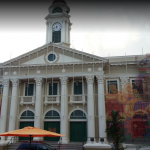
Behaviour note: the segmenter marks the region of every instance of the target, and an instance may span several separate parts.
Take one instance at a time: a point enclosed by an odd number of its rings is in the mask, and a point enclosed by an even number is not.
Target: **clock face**
[[[61,24],[59,23],[55,23],[53,26],[53,31],[60,31],[61,29]]]

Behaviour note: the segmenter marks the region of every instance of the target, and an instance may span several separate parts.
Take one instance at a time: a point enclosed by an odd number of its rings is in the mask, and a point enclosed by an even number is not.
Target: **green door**
[[[44,130],[50,131],[53,132],[60,133],[60,122],[44,122]],[[59,141],[60,137],[45,137],[44,140],[47,141]]]
[[[70,141],[73,142],[83,142],[83,139],[85,142],[87,135],[87,126],[86,122],[70,122]]]
[[[20,129],[21,129],[28,126],[34,127],[34,122],[20,122]],[[19,137],[19,140],[29,140],[29,138],[27,137]]]

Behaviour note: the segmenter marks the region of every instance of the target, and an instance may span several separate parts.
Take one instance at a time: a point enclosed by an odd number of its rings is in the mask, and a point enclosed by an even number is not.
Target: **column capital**
[[[97,75],[96,77],[98,85],[99,84],[104,84],[104,82],[105,76],[103,75]]]
[[[9,79],[4,79],[2,80],[2,84],[4,87],[8,87],[9,85]]]
[[[60,79],[62,85],[64,85],[68,83],[68,81],[69,81],[67,76],[63,76],[58,78]]]
[[[34,79],[36,83],[37,86],[41,86],[43,82],[43,78],[41,77],[35,77]]]
[[[88,75],[90,76],[85,76],[87,83],[88,84],[93,84],[94,80],[94,75]]]
[[[129,77],[120,77],[122,88],[123,89],[126,83],[127,84],[129,81]]]
[[[12,83],[13,87],[15,87],[19,86],[19,80],[16,78],[12,79],[10,79],[11,83]]]

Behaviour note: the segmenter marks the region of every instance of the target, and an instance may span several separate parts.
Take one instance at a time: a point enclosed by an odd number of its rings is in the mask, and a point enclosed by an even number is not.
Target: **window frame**
[[[72,95],[75,96],[76,96],[74,93],[74,83],[77,81],[82,82],[82,94],[80,95],[84,95],[85,94],[84,91],[84,80],[73,80],[72,83]]]
[[[35,89],[36,87],[34,82],[29,82],[29,84],[33,84],[34,85],[33,94],[32,96],[27,96],[25,97],[30,97],[35,96]],[[28,84],[28,82],[24,82],[24,90],[23,88],[24,91],[23,96],[25,96],[26,84]]]
[[[108,92],[108,81],[117,81],[117,84],[118,88],[117,89],[119,93],[120,90],[119,79],[113,79],[115,78],[111,79],[106,79],[106,93],[107,91],[110,95],[111,93]],[[118,94],[118,93],[117,92],[117,94]]]
[[[137,77],[133,78],[130,78],[130,83],[132,86],[132,81],[137,79],[135,78]],[[141,94],[144,94],[144,90],[143,88],[143,93]],[[133,94],[133,90],[132,88],[132,92]]]
[[[45,57],[46,61],[50,63],[53,63],[57,61],[58,60],[58,56],[57,53],[56,53],[52,51],[48,53],[47,53]],[[48,56],[51,54],[54,54],[55,56],[55,60],[51,61],[48,60]]]
[[[59,81],[54,81],[51,83],[57,83],[57,95],[49,95],[49,84],[52,82],[48,81],[50,82],[47,82],[47,96],[59,96],[60,95],[59,92]]]

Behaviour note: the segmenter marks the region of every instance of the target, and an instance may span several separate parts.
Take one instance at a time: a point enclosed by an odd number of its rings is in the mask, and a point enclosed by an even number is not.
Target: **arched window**
[[[53,13],[62,13],[64,11],[59,7],[55,7],[52,12]]]
[[[26,110],[28,111],[24,111],[22,114],[20,119],[34,119],[34,113],[32,111]]]
[[[53,110],[52,110],[48,112],[47,112],[45,116],[45,119],[60,119],[60,117],[59,113]]]
[[[70,118],[71,119],[86,119],[86,116],[84,112],[80,110],[75,110],[77,111],[72,112]]]

